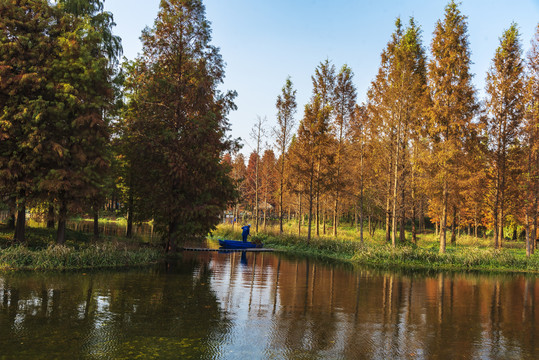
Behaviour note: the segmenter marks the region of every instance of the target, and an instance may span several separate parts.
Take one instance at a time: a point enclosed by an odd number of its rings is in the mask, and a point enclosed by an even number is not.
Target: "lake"
[[[130,359],[134,358],[231,359],[535,359],[539,357],[539,284],[536,276],[502,275],[401,273],[370,270],[307,258],[297,258],[275,253],[231,253],[185,252],[180,260],[132,270],[64,273],[35,273],[25,272],[0,274],[0,358],[55,358]]]

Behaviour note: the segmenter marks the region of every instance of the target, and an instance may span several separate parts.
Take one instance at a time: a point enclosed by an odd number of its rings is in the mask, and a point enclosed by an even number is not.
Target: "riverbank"
[[[505,248],[495,249],[491,246],[488,240],[463,237],[454,245],[448,244],[445,254],[440,254],[437,239],[433,234],[424,234],[420,236],[417,245],[411,243],[401,244],[395,248],[383,241],[380,236],[367,239],[362,243],[348,233],[344,233],[342,238],[313,237],[308,245],[305,237],[299,237],[295,235],[272,235],[260,233],[251,237],[263,242],[264,246],[294,254],[329,258],[379,268],[389,269],[396,268],[413,270],[460,271],[500,272],[539,273],[539,256],[537,252],[529,258],[526,257],[525,251],[520,244],[512,243],[507,243]],[[221,226],[213,234],[213,238],[241,239],[240,231],[232,231],[231,226]]]
[[[0,271],[19,270],[75,270],[113,268],[132,266],[140,266],[154,263],[163,258],[164,254],[162,249],[145,244],[137,240],[110,236],[105,236],[95,240],[92,234],[68,230],[66,234],[67,241],[64,245],[55,245],[55,229],[27,228],[26,235],[26,244],[12,244],[12,231],[0,225]]]

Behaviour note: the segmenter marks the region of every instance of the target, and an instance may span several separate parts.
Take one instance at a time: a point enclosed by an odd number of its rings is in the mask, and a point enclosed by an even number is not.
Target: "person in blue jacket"
[[[247,237],[249,236],[250,228],[251,225],[249,224],[247,225],[242,227],[243,232],[242,233],[243,242],[247,242]]]

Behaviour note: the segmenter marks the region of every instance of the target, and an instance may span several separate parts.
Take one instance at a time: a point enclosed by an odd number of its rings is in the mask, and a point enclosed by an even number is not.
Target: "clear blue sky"
[[[405,24],[412,15],[423,30],[423,43],[429,56],[433,30],[437,20],[442,18],[447,0],[202,0],[206,7],[206,18],[212,22],[213,39],[212,43],[220,48],[224,60],[227,64],[224,89],[236,90],[238,94],[236,101],[238,110],[230,114],[233,137],[241,137],[244,145],[242,152],[248,155],[252,150],[252,141],[249,134],[258,116],[267,117],[268,135],[275,124],[275,100],[285,82],[286,77],[290,75],[297,91],[298,110],[296,116],[298,123],[303,114],[303,108],[310,98],[312,90],[311,77],[317,65],[327,58],[335,64],[338,70],[344,63],[353,68],[359,103],[366,100],[366,92],[378,69],[380,62],[380,54],[390,38],[396,17],[400,16]],[[484,79],[503,31],[514,21],[519,27],[524,53],[528,51],[539,20],[539,0],[462,0],[460,7],[462,13],[468,17],[468,31],[473,64],[474,80],[480,99],[483,95]],[[152,26],[158,11],[159,0],[105,0],[105,8],[113,13],[116,24],[115,33],[122,38],[125,58],[132,59],[141,51],[140,34],[143,27]]]

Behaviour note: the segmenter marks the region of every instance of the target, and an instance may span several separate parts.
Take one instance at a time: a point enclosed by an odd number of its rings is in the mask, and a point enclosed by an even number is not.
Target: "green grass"
[[[340,230],[337,238],[328,235],[319,237],[313,236],[308,245],[305,236],[292,235],[285,230],[285,234],[279,236],[273,227],[268,233],[260,232],[252,236],[251,241],[256,239],[262,241],[266,247],[270,247],[290,253],[343,260],[348,262],[382,268],[418,269],[427,270],[447,270],[497,272],[520,272],[539,273],[539,257],[537,253],[527,259],[523,242],[505,242],[503,249],[494,249],[490,239],[477,239],[471,236],[460,236],[455,245],[448,244],[445,253],[440,254],[438,239],[434,234],[423,234],[419,236],[417,244],[407,242],[394,248],[385,242],[383,230],[379,230],[373,237],[365,235],[365,241],[361,243],[354,229]],[[213,237],[236,239],[242,238],[238,226],[233,231],[230,226],[220,225]]]
[[[140,241],[113,237],[105,237],[95,241],[91,235],[66,229],[66,245],[55,245],[55,230],[40,228],[26,228],[26,244],[12,244],[12,231],[8,231],[5,227],[0,227],[0,270],[66,270],[107,268],[144,265],[156,262],[163,257],[162,249],[142,245]]]

